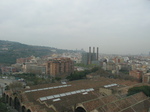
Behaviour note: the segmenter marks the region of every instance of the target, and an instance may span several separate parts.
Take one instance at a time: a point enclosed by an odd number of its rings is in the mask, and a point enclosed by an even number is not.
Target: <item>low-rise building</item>
[[[11,74],[18,71],[17,68],[9,66],[7,67],[8,66],[4,67],[1,67],[1,70],[2,74]]]
[[[46,72],[46,67],[44,66],[38,65],[34,63],[28,63],[30,62],[26,63],[25,63],[22,68],[23,68],[23,72],[25,73],[29,73],[40,74],[45,74]]]
[[[119,85],[126,85],[126,86],[122,88],[122,92],[125,89],[138,84],[137,83],[137,82],[121,80],[104,78],[95,78],[97,79],[80,80],[76,81],[66,82],[65,84],[59,83],[46,84],[42,85],[31,86],[28,88],[19,90],[11,91],[5,91],[3,95],[5,102],[9,104],[8,105],[13,107],[14,108],[19,112],[148,112],[150,105],[150,98],[148,97],[143,93],[142,92],[129,96],[117,94],[110,94],[114,92],[108,91],[107,90],[108,95],[102,95],[99,90],[100,87],[105,86],[103,87],[108,87],[112,86],[111,82],[113,82],[117,83],[112,85],[114,85],[118,84]],[[116,88],[118,88],[117,85]]]
[[[108,63],[104,62],[103,63],[103,68],[104,70],[108,70],[113,71],[111,70],[116,70],[116,64],[112,62],[106,62]]]
[[[148,74],[144,74],[142,80],[143,83],[147,83],[150,84],[150,73],[146,73]]]
[[[142,79],[143,72],[138,70],[133,70],[129,72],[129,75],[140,80],[141,79]]]
[[[16,63],[18,63],[22,64],[28,62],[30,62],[31,59],[36,58],[33,56],[25,58],[18,58],[16,61]]]

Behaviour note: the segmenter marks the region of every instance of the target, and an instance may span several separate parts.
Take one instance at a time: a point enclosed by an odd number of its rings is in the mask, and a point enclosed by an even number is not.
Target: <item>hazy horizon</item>
[[[50,0],[52,1],[46,0],[2,0],[0,6],[0,32],[0,40],[16,41],[24,44],[33,45],[46,46],[64,49],[74,50],[83,48],[86,51],[88,51],[89,46],[94,47],[99,47],[99,52],[109,54],[148,54],[150,50],[150,31],[149,33],[150,25],[150,17],[149,13],[150,9],[150,0],[113,0],[115,1],[107,0],[81,0],[72,0],[74,1],[66,0]]]

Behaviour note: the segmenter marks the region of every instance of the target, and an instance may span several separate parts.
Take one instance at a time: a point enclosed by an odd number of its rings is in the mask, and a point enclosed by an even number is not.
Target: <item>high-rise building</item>
[[[46,74],[50,75],[56,77],[54,76],[69,75],[74,72],[74,62],[69,58],[56,58],[54,59],[53,59],[47,62],[46,67]]]

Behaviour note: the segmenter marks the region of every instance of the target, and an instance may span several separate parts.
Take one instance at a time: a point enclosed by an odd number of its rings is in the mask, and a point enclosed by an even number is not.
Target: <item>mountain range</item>
[[[37,57],[45,56],[47,55],[51,55],[52,53],[56,53],[71,52],[76,52],[72,50],[67,50],[59,49],[51,47],[39,46],[28,45],[17,42],[8,41],[2,40],[0,40],[0,64],[11,64],[15,63],[17,58],[23,58],[28,57],[32,55],[36,56]]]

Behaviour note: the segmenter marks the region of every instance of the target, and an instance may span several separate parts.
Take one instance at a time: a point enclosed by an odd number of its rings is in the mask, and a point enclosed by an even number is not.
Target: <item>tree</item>
[[[0,112],[9,112],[9,111],[6,104],[4,103],[3,102],[3,98],[0,98]]]
[[[13,82],[9,84],[9,89],[10,89],[15,92],[15,91],[19,90],[23,88],[23,84],[20,82]]]
[[[95,67],[91,69],[91,72],[95,72],[99,70],[99,68],[97,67]]]
[[[139,92],[143,92],[145,95],[150,97],[150,86],[142,86],[138,87],[134,87],[129,89],[128,91],[128,95],[132,95],[138,93]]]
[[[69,74],[71,75],[66,78],[71,81],[76,80],[82,79],[86,78],[86,75],[92,73],[92,72],[96,72],[99,68],[97,67],[92,68],[91,70],[77,71],[76,72]]]
[[[55,77],[56,82],[57,81],[60,81],[62,79],[59,77]]]

